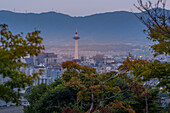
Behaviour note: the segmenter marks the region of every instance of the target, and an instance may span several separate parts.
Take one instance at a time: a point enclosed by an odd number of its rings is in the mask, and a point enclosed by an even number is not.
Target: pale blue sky
[[[138,0],[0,0],[0,10],[8,10],[18,12],[32,12],[37,13],[51,11],[55,11],[73,16],[82,16],[89,15],[97,13],[109,12],[116,11],[123,11],[121,10],[127,11],[131,11],[131,8],[133,11],[137,11],[135,7],[132,5]],[[170,0],[167,0],[167,4],[165,8],[170,9]],[[158,0],[150,0],[153,1],[153,2]]]

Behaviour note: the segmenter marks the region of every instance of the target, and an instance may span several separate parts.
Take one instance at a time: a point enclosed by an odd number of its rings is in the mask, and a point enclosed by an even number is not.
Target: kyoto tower
[[[73,38],[75,41],[75,54],[74,59],[75,61],[79,61],[78,56],[78,39],[79,41],[80,37],[78,37],[77,29],[76,27],[76,32],[74,37]]]

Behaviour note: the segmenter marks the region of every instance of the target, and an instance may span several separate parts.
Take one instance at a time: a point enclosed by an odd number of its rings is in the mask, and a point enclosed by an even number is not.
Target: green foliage
[[[79,90],[74,87],[71,87],[67,86],[66,88],[64,81],[61,79],[56,79],[51,85],[47,86],[46,84],[42,84],[38,86],[32,88],[31,94],[28,97],[28,101],[30,102],[30,106],[29,106],[25,109],[25,113],[50,113],[55,112],[60,113],[62,110],[67,111],[77,111],[83,113],[86,111],[88,111],[91,103],[91,101],[81,101],[77,102],[77,93],[81,90]],[[98,107],[93,107],[96,109],[92,109],[92,112],[99,112],[99,113],[111,111],[115,113],[125,113],[132,112],[130,113],[138,112],[142,113],[145,108],[145,98],[141,98],[137,100],[135,95],[127,89],[129,85],[127,85],[129,84],[120,78],[116,78],[114,81],[114,84],[110,84],[110,88],[111,87],[119,86],[122,90],[126,89],[125,91],[120,93],[112,99],[106,100],[103,101],[103,107],[102,105],[100,110]],[[158,101],[160,98],[158,89],[151,89],[148,91],[152,94],[148,101],[149,111],[150,113],[154,112],[155,113],[160,112],[163,110],[162,109],[159,105],[159,101]],[[107,97],[113,96],[112,92],[106,94]],[[94,101],[94,105],[99,105],[99,103]],[[68,108],[70,109],[65,109]]]
[[[148,39],[154,42],[156,42],[155,44],[151,46],[152,51],[153,49],[153,54],[155,57],[159,55],[166,55],[164,56],[170,55],[170,18],[169,11],[166,11],[165,7],[165,3],[166,4],[164,0],[157,0],[156,4],[152,5],[154,4],[150,1],[149,1],[144,4],[143,1],[144,0],[138,0],[138,6],[136,5],[135,4],[136,8],[143,12],[143,15],[137,16],[143,23],[147,28],[147,29],[143,31],[148,35]],[[149,61],[137,59],[131,60],[127,59],[126,61],[125,59],[123,66],[118,67],[120,68],[118,69],[123,70],[131,71],[131,74],[134,75],[135,80],[140,81],[148,81],[153,78],[158,78],[159,80],[159,84],[156,86],[163,88],[163,90],[169,92],[170,90],[170,84],[169,80],[170,74],[170,62],[163,62],[163,63],[159,60],[151,60]]]
[[[80,90],[77,95],[78,97],[77,96],[78,101],[84,100],[87,101],[92,100],[91,95],[94,94],[94,101],[97,101],[105,97],[106,95],[104,94],[110,93],[115,94],[119,92],[120,90],[121,89],[117,86],[113,87],[113,84],[115,84],[114,80],[109,80],[111,81],[105,82],[105,81],[116,74],[116,72],[111,72],[103,74],[98,74],[94,68],[90,68],[86,66],[81,67],[80,65],[75,62],[69,61],[62,63],[63,68],[64,68],[68,69],[63,73],[63,78],[66,82],[66,84],[67,86],[76,87]]]
[[[131,104],[135,111],[141,113],[145,112],[150,113],[162,112],[162,109],[157,102],[160,98],[161,97],[157,94],[161,91],[157,89],[150,89],[142,88],[142,84],[147,81],[149,81],[154,78],[157,78],[159,81],[157,85],[158,88],[163,88],[164,91],[169,92],[170,90],[170,84],[169,80],[170,74],[170,63],[168,62],[162,62],[159,60],[148,60],[150,61],[139,59],[135,59],[131,56],[129,54],[129,56],[118,69],[122,71],[125,71],[130,73],[133,77],[133,81],[139,83],[140,85],[139,84],[140,87],[137,86],[137,84],[133,86],[133,93],[134,95],[132,97]],[[145,24],[148,29],[143,31],[149,36],[147,38],[152,41],[156,43],[150,47],[152,50],[154,57],[158,56],[159,55],[166,55],[164,56],[170,55],[170,24],[169,22],[170,16],[165,10],[165,3],[161,0],[157,0],[157,3],[153,6],[152,2],[150,1],[149,1],[145,4],[143,4],[143,0],[138,0],[139,6],[136,6],[136,8],[143,12],[143,15],[137,17]],[[162,10],[160,7],[160,2],[162,5]]]
[[[168,62],[163,62],[163,63],[158,60],[150,60],[150,61],[138,59],[130,60],[128,57],[123,63],[123,65],[119,66],[119,70],[130,71],[130,74],[134,76],[133,77],[134,81],[140,82],[144,81],[142,82],[148,81],[154,78],[157,78],[159,80],[159,84],[158,82],[157,87],[162,88],[163,88],[164,91],[169,92],[170,90],[170,84],[169,86],[170,82],[169,80],[170,74],[170,63]]]
[[[163,107],[161,107],[160,102],[160,98],[159,91],[161,90],[157,89],[151,89],[148,91],[151,95],[147,101],[148,103],[148,110],[149,112],[147,113],[163,113]],[[132,96],[131,99],[132,99],[131,104],[132,108],[138,113],[141,113],[146,112],[145,105],[146,107],[145,102],[145,98],[143,97],[139,98],[141,99],[136,99],[135,96]]]
[[[62,65],[64,69],[67,69],[63,74],[62,78],[65,80],[66,84],[66,86],[76,87],[80,90],[79,91],[77,94],[77,98],[78,102],[85,101],[85,102],[90,101],[91,101],[91,106],[88,112],[92,112],[94,106],[101,104],[102,106],[106,106],[107,107],[104,103],[105,100],[109,100],[113,98],[118,95],[121,91],[121,90],[118,84],[116,84],[116,78],[121,77],[117,72],[113,71],[101,74],[97,73],[96,70],[97,69],[86,67],[88,66],[81,66],[75,62],[73,61],[62,62],[64,63]],[[114,102],[110,102],[108,110],[118,109],[122,109],[130,112],[134,112],[131,108],[131,107],[127,102],[119,101],[121,102],[115,101]],[[117,108],[115,107],[114,106],[114,105],[118,105]],[[125,86],[121,86],[121,84],[119,85],[123,88]],[[124,76],[126,75],[122,74],[120,74]]]
[[[146,105],[145,100],[145,94],[148,94],[149,92],[149,95],[146,95],[148,99],[147,101],[148,103],[149,113],[162,113],[163,111],[163,107],[161,107],[160,98],[161,98],[160,94],[160,90],[157,88],[148,87],[141,85],[139,84],[141,83],[133,84],[135,83],[131,84],[130,85],[123,80],[119,78],[116,80],[116,84],[122,89],[127,89],[125,88],[130,87],[128,88],[132,90],[126,90],[118,95],[112,100],[109,100],[105,101],[106,106],[107,105],[114,100],[118,100],[120,102],[129,102],[129,104],[136,113],[143,113],[145,109]],[[127,113],[127,110],[123,109],[119,109],[119,110],[114,109],[114,113]],[[143,89],[144,88],[143,92],[141,89]]]
[[[48,87],[46,84],[42,84],[33,88],[31,92],[31,93],[28,98],[28,102],[30,103],[30,107],[29,105],[25,110],[25,113],[45,113],[58,112],[60,113],[62,109],[63,109],[67,106],[74,107],[76,106],[72,106],[76,103],[77,94],[77,90],[76,88],[66,87],[61,79],[58,79],[50,85]]]
[[[163,113],[163,107],[161,107],[160,98],[161,100],[160,91],[158,88],[147,87],[139,84],[140,83],[134,84],[134,83],[130,85],[129,85],[121,80],[122,79],[119,79],[117,84],[123,84],[120,86],[128,87],[130,87],[128,88],[132,90],[127,90],[124,92],[123,92],[114,98],[114,100],[123,101],[129,102],[129,103],[135,112],[138,113],[138,112],[141,113],[145,112],[146,105],[145,100],[145,96],[147,96],[147,100],[148,104],[149,113]],[[120,109],[122,110],[117,112],[115,110],[115,113],[124,113],[128,111],[124,110]],[[109,102],[111,102],[110,100]],[[142,90],[143,89],[145,90]]]
[[[157,56],[162,54],[169,55],[170,55],[170,26],[167,24],[169,23],[165,23],[168,25],[168,27],[160,29],[160,27],[158,26],[152,27],[154,28],[149,28],[148,33],[149,31],[149,37],[146,37],[149,39],[154,42],[158,42],[158,43],[151,46],[152,49],[154,53],[154,56]],[[163,30],[168,30],[169,33],[163,32]]]
[[[31,93],[27,99],[30,104],[33,104],[40,100],[40,99],[45,92],[47,91],[48,87],[46,84],[41,84],[37,86],[32,88]]]
[[[121,111],[121,113],[129,111],[127,112],[131,113],[135,113],[135,112],[131,107],[131,106],[128,101],[122,101],[114,100],[114,102],[110,102],[108,105],[107,104],[105,108],[112,110],[113,112],[120,113]]]
[[[160,81],[156,84],[157,88],[164,88],[161,90],[168,92],[170,91],[169,81],[170,71],[170,63],[166,62],[161,63],[159,60],[150,60],[150,61],[138,59],[130,60],[130,58],[127,58],[119,68],[119,70],[130,71],[130,74],[133,75],[133,79],[140,84],[141,84],[154,78],[156,78]],[[134,96],[137,100],[132,101],[132,107],[133,107],[135,111],[139,112],[141,111],[146,112],[146,107],[145,109],[146,104],[145,104],[147,100],[148,106],[148,111],[149,113],[156,112],[161,112],[162,110],[162,109],[155,101],[159,100],[155,97],[159,97],[158,92],[159,94],[160,90],[149,89],[149,92],[145,87],[144,90],[140,92],[140,88],[135,85],[134,85],[136,88],[134,93],[139,95]],[[145,96],[141,96],[144,95],[149,94],[150,92],[151,96],[146,100]],[[140,100],[139,98],[140,96]]]
[[[143,12],[143,14],[139,16],[137,16],[141,21],[145,26],[146,24],[147,29],[143,31],[149,36],[147,38],[154,42],[156,42],[155,44],[151,46],[152,51],[153,49],[154,55],[154,56],[163,55],[170,55],[170,18],[169,11],[165,10],[166,0],[156,0],[156,3],[154,4],[149,0],[148,2],[144,3],[143,4],[143,0],[138,0],[138,7],[136,4],[135,6],[137,9]]]
[[[64,85],[57,85],[59,86],[55,87],[55,89],[48,91],[45,93],[37,104],[38,104],[37,108],[39,113],[43,113],[50,112],[54,111],[61,112],[62,108],[63,108],[69,105],[69,104],[73,104],[76,103],[76,97],[77,97],[76,93],[77,93],[75,89],[68,87],[67,87]]]
[[[19,92],[22,87],[24,89],[27,85],[31,85],[35,79],[39,78],[38,73],[34,73],[33,76],[26,76],[26,74],[21,72],[20,69],[21,67],[25,67],[28,65],[20,61],[20,58],[24,57],[28,55],[36,55],[41,52],[44,48],[45,47],[41,45],[42,39],[39,35],[40,31],[35,31],[31,33],[28,33],[24,39],[23,34],[23,33],[15,35],[13,35],[11,31],[8,30],[8,26],[4,24],[5,25],[0,25],[1,29],[0,34],[0,75],[2,75],[4,79],[5,78],[9,78],[10,80],[2,84],[0,84],[0,99],[6,101],[6,102],[11,101],[18,104],[19,102],[20,95]],[[14,88],[18,90],[14,92]]]
[[[35,113],[36,111],[36,110],[35,106],[38,101],[39,101],[42,96],[47,90],[48,86],[45,84],[41,84],[37,86],[32,88],[31,90],[31,94],[29,95],[27,99],[30,104],[31,105],[27,107],[24,111],[27,113]]]

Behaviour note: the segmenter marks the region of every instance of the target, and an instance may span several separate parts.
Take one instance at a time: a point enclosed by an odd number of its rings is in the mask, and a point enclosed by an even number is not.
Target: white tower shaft
[[[75,59],[78,59],[78,40],[75,40]]]

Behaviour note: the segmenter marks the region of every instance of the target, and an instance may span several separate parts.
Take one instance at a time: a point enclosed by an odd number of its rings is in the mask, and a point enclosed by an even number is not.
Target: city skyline
[[[130,0],[126,1],[122,0],[117,1],[115,0],[80,0],[47,0],[33,0],[26,1],[20,0],[0,0],[1,4],[0,5],[0,10],[7,10],[15,12],[30,13],[39,13],[53,11],[60,13],[69,14],[67,15],[74,16],[85,16],[94,14],[99,13],[109,12],[118,11],[130,11],[139,12],[133,5],[133,4],[137,4],[137,0]],[[170,9],[170,1],[166,1],[166,9]],[[155,0],[150,0],[154,3]]]

